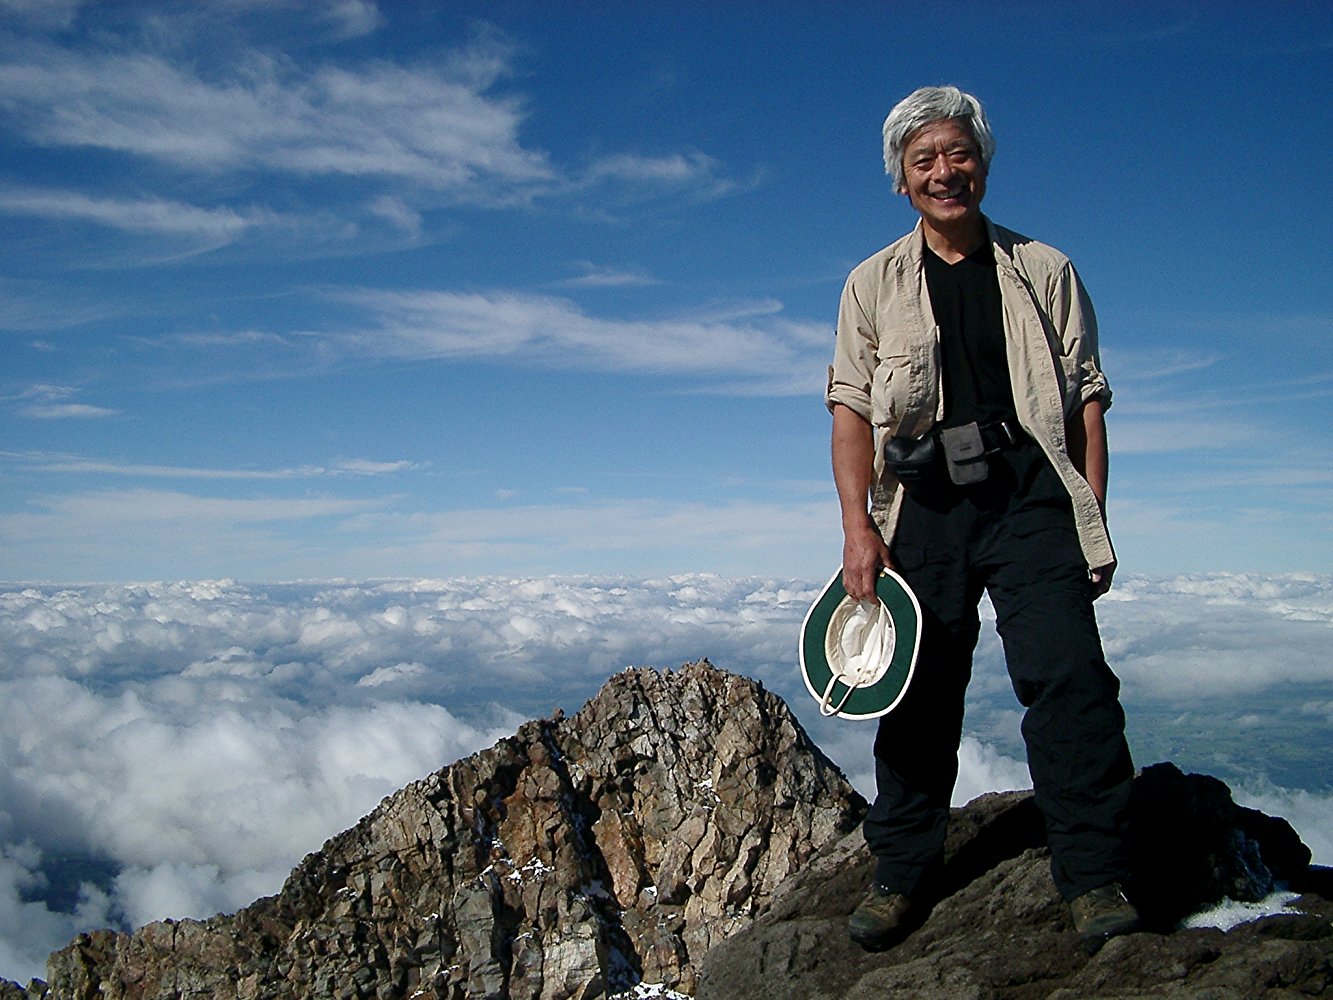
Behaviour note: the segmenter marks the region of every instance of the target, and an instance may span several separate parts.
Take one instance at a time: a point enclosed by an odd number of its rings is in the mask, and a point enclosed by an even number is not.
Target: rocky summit
[[[170,998],[523,998],[529,1000],[606,997],[646,981],[692,994],[701,957],[764,911],[780,885],[822,849],[849,833],[864,810],[864,802],[806,735],[783,702],[755,682],[725,673],[702,661],[669,673],[635,668],[614,676],[577,715],[528,722],[514,736],[404,788],[297,866],[280,892],[230,916],[153,923],[130,934],[100,931],[82,935],[48,961],[48,983],[0,988],[0,1000],[21,996],[66,1000],[166,1000]]]
[[[944,866],[925,922],[895,948],[870,955],[848,941],[845,921],[868,883],[872,865],[856,828],[866,804],[808,738],[782,701],[753,682],[700,662],[673,672],[631,669],[613,678],[577,715],[527,722],[516,735],[407,787],[299,864],[280,892],[230,916],[154,923],[131,933],[86,933],[49,958],[47,983],[0,983],[0,1000],[161,1000],[181,998],[439,998],[443,1000],[682,997],[704,1000],[1015,1000],[1148,997],[1287,1000],[1333,993],[1333,902],[1328,869],[1311,868],[1309,852],[1285,822],[1235,805],[1224,783],[1162,764],[1137,775],[1132,806],[1135,900],[1146,917],[1145,931],[1114,939],[1091,958],[1082,951],[1050,879],[1041,819],[1028,792],[986,795],[953,814]],[[1284,911],[1230,929],[1180,929],[1182,918],[1225,898],[1258,901],[1284,885],[1299,894]]]

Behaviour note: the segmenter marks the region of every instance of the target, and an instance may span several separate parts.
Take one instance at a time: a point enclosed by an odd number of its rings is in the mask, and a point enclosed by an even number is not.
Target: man
[[[923,634],[916,675],[902,703],[881,720],[875,744],[877,795],[864,823],[866,842],[877,860],[874,884],[849,921],[850,936],[870,949],[892,945],[924,917],[942,852],[983,589],[991,596],[1014,690],[1027,710],[1022,725],[1036,800],[1046,819],[1054,882],[1071,909],[1077,931],[1089,949],[1138,925],[1138,915],[1121,890],[1128,877],[1123,823],[1132,773],[1116,679],[1105,662],[1091,602],[1110,587],[1116,561],[1104,520],[1108,457],[1104,417],[1111,393],[1099,366],[1093,309],[1070,262],[1056,250],[994,224],[980,212],[995,141],[979,101],[953,87],[919,89],[893,108],[884,125],[885,167],[921,218],[914,231],[858,265],[845,284],[826,400],[833,417],[833,468],[844,528],[843,582],[850,597],[870,601],[881,567],[894,568],[909,582],[923,607]]]

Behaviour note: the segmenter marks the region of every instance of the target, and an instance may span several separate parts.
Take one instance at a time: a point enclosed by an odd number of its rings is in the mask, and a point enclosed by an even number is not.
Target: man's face
[[[986,171],[975,142],[966,126],[956,120],[944,120],[924,126],[910,137],[904,151],[904,184],[911,203],[927,224],[939,229],[949,229],[980,221],[980,205],[985,193]]]

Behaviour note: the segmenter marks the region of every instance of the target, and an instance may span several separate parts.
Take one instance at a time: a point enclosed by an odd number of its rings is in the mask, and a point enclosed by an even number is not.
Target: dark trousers
[[[1065,900],[1128,876],[1124,838],[1124,820],[1133,767],[1125,738],[1118,680],[1105,662],[1093,609],[1087,567],[1078,542],[1068,495],[1040,449],[1030,442],[991,457],[989,479],[963,488],[945,482],[905,499],[892,551],[895,566],[915,591],[923,610],[923,633],[917,668],[907,695],[897,708],[880,720],[875,746],[877,795],[864,823],[865,840],[877,859],[876,881],[893,892],[916,893],[941,857],[963,723],[964,699],[980,625],[977,608],[984,589],[991,596],[1013,688],[1026,711],[1022,726],[1036,801],[1046,820],[1055,883]]]

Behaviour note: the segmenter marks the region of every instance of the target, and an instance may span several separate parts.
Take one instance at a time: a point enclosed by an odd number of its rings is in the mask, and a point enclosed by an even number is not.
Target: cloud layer
[[[611,674],[630,665],[674,666],[701,656],[758,679],[788,700],[823,747],[869,795],[872,726],[822,721],[795,672],[795,632],[818,586],[811,581],[691,575],[659,578],[488,578],[246,586],[227,581],[0,591],[1,696],[7,708],[0,730],[0,976],[38,975],[46,953],[86,927],[232,910],[277,889],[291,865],[402,785],[512,732],[520,721],[560,707],[575,711]],[[1099,607],[1109,655],[1121,675],[1136,753],[1169,743],[1172,725],[1195,735],[1169,755],[1184,768],[1217,774],[1232,783],[1240,800],[1290,818],[1325,863],[1333,860],[1327,831],[1333,809],[1322,760],[1310,767],[1282,735],[1304,725],[1303,742],[1326,747],[1333,724],[1333,699],[1322,664],[1333,617],[1333,580],[1325,578],[1213,576],[1156,580],[1129,578]],[[983,629],[955,799],[1027,784],[1014,704],[994,634]],[[1190,715],[1209,721],[1188,730]]]

